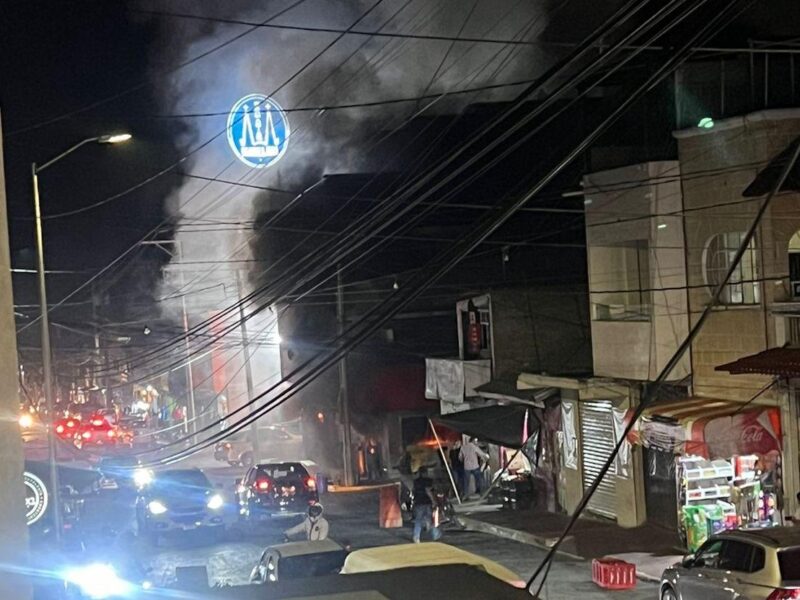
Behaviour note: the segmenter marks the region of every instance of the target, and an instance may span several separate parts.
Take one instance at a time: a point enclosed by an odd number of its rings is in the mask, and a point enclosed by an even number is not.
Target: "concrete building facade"
[[[792,273],[800,228],[800,195],[795,192],[783,192],[775,196],[729,285],[725,289],[720,305],[715,307],[691,348],[693,392],[698,396],[779,407],[783,442],[782,473],[784,514],[791,514],[796,508],[795,495],[800,489],[798,446],[798,402],[794,378],[755,373],[733,375],[717,367],[770,349],[798,346],[798,317]],[[683,176],[684,225],[687,244],[688,301],[692,319],[696,319],[710,299],[713,287],[721,278],[760,206],[764,196],[743,197],[743,193],[765,167],[800,135],[800,109],[774,109],[718,121],[709,129],[692,128],[675,133]]]

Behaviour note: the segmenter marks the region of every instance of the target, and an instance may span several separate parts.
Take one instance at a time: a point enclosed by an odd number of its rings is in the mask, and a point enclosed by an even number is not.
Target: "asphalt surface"
[[[210,583],[246,584],[252,569],[266,546],[283,541],[283,530],[299,521],[295,517],[255,525],[239,523],[234,500],[234,480],[242,475],[243,469],[223,466],[203,458],[195,464],[202,467],[214,484],[222,484],[228,507],[226,514],[227,532],[221,541],[212,540],[199,531],[164,538],[154,547],[135,537],[133,494],[112,492],[91,500],[86,506],[87,526],[96,531],[106,530],[114,539],[114,551],[135,559],[150,571],[149,578],[157,584],[167,585],[174,580],[176,567],[206,566]],[[321,498],[330,526],[330,537],[342,543],[349,543],[354,549],[411,542],[411,525],[407,522],[403,528],[381,529],[378,523],[378,496],[376,491],[365,492],[326,494]],[[628,600],[658,597],[656,584],[639,581],[634,591],[604,591],[591,582],[591,567],[588,562],[560,556],[553,565],[542,594],[545,599],[576,598],[624,598]],[[449,528],[441,541],[499,562],[527,579],[545,555],[543,549],[486,534]]]

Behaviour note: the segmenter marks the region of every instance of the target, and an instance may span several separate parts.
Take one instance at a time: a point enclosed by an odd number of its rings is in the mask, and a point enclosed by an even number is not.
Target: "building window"
[[[760,300],[760,286],[758,281],[757,250],[754,238],[752,239],[730,279],[729,283],[723,290],[720,300],[721,304],[734,305],[758,304]],[[728,232],[713,236],[705,249],[704,258],[704,272],[705,280],[711,294],[723,280],[745,236],[745,232]]]

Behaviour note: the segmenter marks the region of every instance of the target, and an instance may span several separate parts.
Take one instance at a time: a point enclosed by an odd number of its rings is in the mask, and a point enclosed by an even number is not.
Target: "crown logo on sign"
[[[246,102],[242,107],[243,112],[242,119],[242,128],[239,141],[241,156],[248,158],[260,159],[278,156],[279,152],[279,140],[275,128],[271,107],[267,104],[262,107],[263,102],[253,101],[252,111]]]

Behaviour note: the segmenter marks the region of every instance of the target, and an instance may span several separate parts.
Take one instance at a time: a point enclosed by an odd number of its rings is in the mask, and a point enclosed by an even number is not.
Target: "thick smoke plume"
[[[286,86],[280,87],[338,35],[327,33],[260,28],[170,75],[167,82],[159,75],[163,114],[180,115],[217,112],[215,116],[184,118],[189,134],[180,142],[187,151],[215,138],[181,167],[185,173],[295,191],[306,189],[326,173],[354,172],[368,168],[369,146],[379,132],[394,128],[431,101],[363,108],[289,113],[292,131],[287,152],[277,164],[262,170],[253,170],[235,160],[224,134],[228,109],[242,96],[257,92],[271,95],[286,109],[364,102],[425,94],[533,77],[542,71],[541,51],[535,46],[487,44],[347,35]],[[252,224],[259,213],[281,207],[292,195],[272,193],[187,177],[179,191],[165,201],[173,218],[180,255],[166,271],[161,297],[185,295],[191,322],[198,322],[237,300],[236,270],[247,292],[249,281],[266,268],[251,253]],[[547,22],[540,3],[524,0],[382,0],[356,27],[361,30],[469,37],[534,40]],[[153,15],[160,28],[160,41],[150,60],[156,73],[200,54],[248,29],[246,25]],[[166,5],[155,0],[142,0],[138,8],[260,23],[291,4],[288,0],[260,1],[228,0],[222,3],[173,0]],[[376,0],[308,0],[273,23],[315,27],[346,28],[351,26]],[[251,338],[263,330],[254,359],[254,378],[259,388],[274,382],[279,370],[277,332],[271,316],[249,323]],[[510,89],[449,97],[432,105],[426,113],[457,112],[470,102],[507,99],[520,89]],[[167,309],[180,323],[180,303],[177,299]]]

